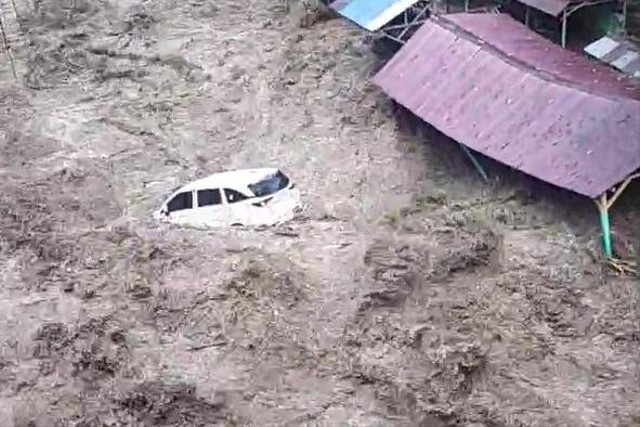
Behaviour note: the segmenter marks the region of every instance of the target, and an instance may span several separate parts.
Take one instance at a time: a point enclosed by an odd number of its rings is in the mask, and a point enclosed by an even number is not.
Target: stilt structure
[[[610,209],[630,183],[640,175],[640,85],[630,79],[623,79],[613,70],[557,45],[528,29],[505,14],[453,14],[432,16],[372,80],[390,97],[444,134],[467,147],[469,152],[477,152],[558,187],[566,189],[594,200],[599,209],[605,257],[620,271],[630,270],[615,259],[611,233]],[[522,49],[521,40],[527,40],[527,49]]]
[[[413,33],[416,30],[429,18],[432,7],[432,2],[428,1],[420,1],[403,11],[403,12],[400,18],[402,22],[398,24],[392,23],[381,28],[380,33],[382,36],[392,40],[400,44],[404,44]]]
[[[612,236],[610,218],[610,209],[628,186],[634,179],[640,178],[640,172],[631,175],[622,182],[619,186],[615,187],[604,193],[594,200],[599,210],[600,222],[602,230],[602,243],[605,256],[609,259],[614,257],[613,249]]]

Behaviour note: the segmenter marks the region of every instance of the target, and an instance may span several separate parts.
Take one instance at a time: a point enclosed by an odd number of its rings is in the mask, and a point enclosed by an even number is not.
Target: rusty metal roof
[[[608,68],[558,46],[531,31],[508,16],[500,14],[458,14],[431,18],[373,79],[389,96],[450,137],[481,153],[542,180],[590,197],[596,197],[640,168],[640,87]]]
[[[560,81],[578,86],[581,90],[608,96],[614,95],[640,100],[640,87],[637,82],[615,72],[608,67],[596,64],[581,55],[575,54],[551,42],[504,14],[452,14],[447,16],[443,23],[450,22],[450,30],[461,34],[466,33],[468,37],[486,45],[488,49],[492,49],[498,52],[499,56],[518,63],[529,71]]]
[[[346,6],[352,1],[350,0],[336,0],[330,3],[330,8],[331,8],[337,11],[342,9]]]
[[[553,16],[557,17],[562,13],[567,6],[573,2],[573,0],[518,0],[519,2],[541,11]],[[579,3],[588,3],[585,1],[583,2],[576,2]]]

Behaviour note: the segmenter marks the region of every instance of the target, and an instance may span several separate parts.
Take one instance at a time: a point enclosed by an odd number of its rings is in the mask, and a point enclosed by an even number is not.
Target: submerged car
[[[195,181],[180,188],[172,194],[154,215],[160,221],[195,227],[214,227],[240,225],[246,226],[273,225],[291,220],[300,205],[300,198],[295,186],[285,174],[276,168],[262,168],[238,170],[214,174]]]

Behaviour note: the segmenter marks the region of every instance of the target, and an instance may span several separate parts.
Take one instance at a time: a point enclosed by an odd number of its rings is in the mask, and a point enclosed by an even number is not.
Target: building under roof
[[[607,3],[618,3],[624,6],[625,0],[516,0],[527,7],[525,14],[525,23],[528,24],[529,18],[529,8],[535,9],[560,19],[561,25],[561,45],[565,48],[567,37],[567,25],[568,19],[572,14],[585,7],[591,6],[595,6]]]
[[[504,14],[456,14],[432,18],[424,24],[383,69],[375,76],[374,81],[389,96],[446,135],[474,150],[549,183],[598,200],[602,215],[604,229],[608,228],[608,209],[631,179],[636,177],[640,166],[640,88],[637,83],[604,66],[556,45]],[[610,199],[608,190],[621,183],[617,191]]]

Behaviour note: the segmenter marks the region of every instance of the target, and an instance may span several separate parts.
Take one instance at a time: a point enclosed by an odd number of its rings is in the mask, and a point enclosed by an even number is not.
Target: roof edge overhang
[[[525,6],[533,8],[546,14],[558,18],[567,8],[572,2],[572,0],[558,1],[552,2],[548,2],[537,0],[516,0],[520,3],[524,4]]]

